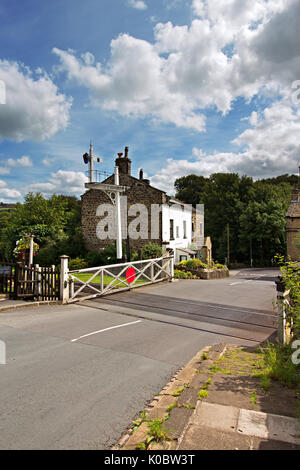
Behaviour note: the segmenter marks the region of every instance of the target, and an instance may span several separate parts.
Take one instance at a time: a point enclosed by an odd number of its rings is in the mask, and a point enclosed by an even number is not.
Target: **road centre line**
[[[96,331],[90,333],[79,337],[71,340],[71,342],[75,342],[81,339],[94,335],[107,331],[123,327],[139,323],[143,322],[141,321],[143,320],[139,320],[137,321],[128,323],[115,326],[100,330]]]

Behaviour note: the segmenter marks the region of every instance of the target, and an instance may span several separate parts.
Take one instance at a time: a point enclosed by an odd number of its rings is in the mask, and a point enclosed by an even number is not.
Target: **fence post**
[[[289,296],[289,291],[286,291],[284,284],[280,276],[276,282],[275,280],[277,291],[277,301],[278,323],[278,339],[279,343],[284,345],[287,344],[287,331],[286,310],[286,306],[288,302]]]
[[[18,285],[19,269],[19,265],[16,261],[15,267],[14,278],[14,291],[12,296],[14,300],[17,300],[18,298]]]
[[[174,254],[171,259],[171,282],[175,281],[174,280],[174,265],[175,261],[174,258]]]
[[[151,263],[150,270],[150,275],[151,281],[153,284],[154,278],[154,267],[153,263]]]
[[[41,299],[41,266],[40,268],[39,264],[35,264],[35,271],[37,275],[37,296],[39,302]]]
[[[64,255],[60,257],[61,261],[60,283],[60,298],[63,304],[67,303],[69,299],[69,274],[68,263],[69,257],[65,255]]]

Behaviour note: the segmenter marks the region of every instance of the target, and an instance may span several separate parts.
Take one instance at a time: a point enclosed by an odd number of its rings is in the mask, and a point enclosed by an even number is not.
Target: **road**
[[[112,446],[135,416],[161,389],[178,369],[186,364],[202,347],[221,342],[251,345],[256,344],[270,336],[274,331],[275,317],[272,311],[272,302],[276,294],[274,280],[279,273],[275,270],[244,270],[229,279],[214,281],[187,280],[163,284],[67,306],[49,306],[4,312],[0,314],[0,337],[7,345],[7,365],[0,365],[0,387],[1,392],[0,411],[0,449],[106,449]]]

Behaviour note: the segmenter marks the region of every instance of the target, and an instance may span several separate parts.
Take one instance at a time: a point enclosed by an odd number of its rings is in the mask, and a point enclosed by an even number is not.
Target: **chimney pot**
[[[142,180],[143,180],[143,169],[140,169],[139,175],[139,179]]]
[[[131,161],[128,157],[128,147],[126,147],[125,150],[125,158],[122,158],[123,154],[124,153],[118,153],[118,157],[115,161],[117,167],[118,166],[120,173],[129,175],[130,177],[131,173]]]

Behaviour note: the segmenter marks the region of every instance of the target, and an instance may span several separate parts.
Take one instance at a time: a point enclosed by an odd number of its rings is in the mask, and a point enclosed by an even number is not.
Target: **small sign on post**
[[[4,275],[11,275],[12,273],[12,267],[10,266],[0,266],[0,276],[1,274]]]

